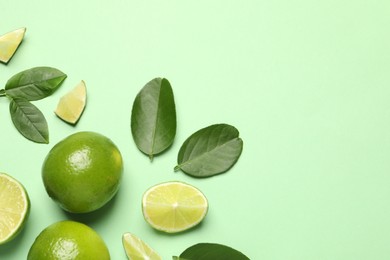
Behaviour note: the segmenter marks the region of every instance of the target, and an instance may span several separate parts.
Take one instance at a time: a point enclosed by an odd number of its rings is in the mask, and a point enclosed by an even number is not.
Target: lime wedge
[[[193,227],[201,222],[207,214],[208,208],[208,201],[202,192],[196,188],[186,183],[174,181],[159,184],[152,187],[144,193],[142,201],[142,209],[145,220],[155,229],[169,233],[174,233],[183,231]]]
[[[18,47],[22,41],[23,40],[26,29],[27,28],[22,28],[18,29],[0,36],[0,61],[4,63],[8,63],[16,51]]]
[[[28,217],[30,208],[30,203],[28,195],[24,187],[16,180],[10,176],[4,173],[0,173],[0,245],[5,243],[11,240],[17,236],[24,226]]]
[[[130,233],[125,233],[122,237],[122,241],[127,257],[131,260],[161,260],[161,257],[151,248],[143,241],[141,239]]]
[[[59,102],[55,111],[56,115],[63,120],[71,124],[76,124],[84,110],[86,103],[86,89],[85,82],[81,81],[78,85],[66,94],[60,98]]]

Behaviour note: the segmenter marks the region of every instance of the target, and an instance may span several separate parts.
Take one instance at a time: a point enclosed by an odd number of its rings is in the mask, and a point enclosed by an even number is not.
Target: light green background
[[[50,145],[30,143],[16,131],[9,116],[7,99],[0,99],[0,170],[16,177],[26,186],[32,200],[32,210],[26,228],[16,240],[0,247],[0,260],[25,259],[29,248],[40,231],[51,223],[65,219],[79,220],[93,227],[106,241],[113,260],[126,259],[121,242],[123,232],[132,232],[144,240],[167,260],[199,241],[226,244],[241,251],[254,260],[390,260],[390,41],[390,2],[386,0],[325,0],[177,1],[143,1],[119,0],[89,1],[13,0],[0,2],[0,34],[22,27],[27,27],[26,38],[9,64],[0,66],[0,84],[5,85],[8,78],[20,71],[37,66],[51,66],[63,70],[69,76],[60,89],[49,98],[34,102],[45,114],[50,129]],[[81,130],[92,130],[110,137],[118,146],[124,158],[125,168],[122,186],[115,199],[105,208],[95,213],[78,216],[66,214],[52,202],[45,192],[40,175],[41,164],[53,145],[68,135]],[[178,117],[178,131],[173,147],[152,162],[137,150],[130,133],[130,116],[133,100],[145,83],[157,76],[168,78],[173,86]],[[183,234],[169,235],[155,231],[143,220],[140,203],[143,192],[150,186],[168,180],[183,180],[201,189],[209,199],[210,207],[208,215],[200,226]],[[237,164],[225,174],[206,179],[195,179],[173,170],[179,148],[188,136],[199,129],[215,123],[228,123],[237,127],[244,142],[244,150]],[[79,124],[74,128],[57,119],[53,112],[60,97],[81,80],[85,80],[88,90],[88,104]]]

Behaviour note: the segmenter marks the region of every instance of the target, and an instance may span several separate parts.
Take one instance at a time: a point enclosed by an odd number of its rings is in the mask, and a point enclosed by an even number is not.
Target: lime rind
[[[30,211],[30,200],[27,192],[24,186],[18,181],[14,178],[9,175],[4,173],[0,173],[0,241],[0,245],[8,242],[14,239],[21,232],[25,225],[27,221]],[[11,195],[17,195],[13,198],[9,197]]]

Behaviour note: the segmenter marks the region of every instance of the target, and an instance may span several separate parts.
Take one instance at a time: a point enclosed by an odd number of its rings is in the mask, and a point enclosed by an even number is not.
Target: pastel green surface
[[[390,154],[390,35],[388,31],[390,4],[388,0],[366,1],[303,0],[277,1],[252,0],[244,1],[130,1],[118,0],[84,1],[0,1],[1,17],[0,34],[22,27],[27,27],[25,38],[8,65],[0,64],[0,79],[3,85],[13,75],[23,70],[38,66],[51,66],[59,69],[68,75],[60,89],[47,99],[33,102],[45,115],[49,125],[50,141],[48,145],[33,143],[22,137],[14,127],[8,114],[8,100],[0,100],[0,130],[2,135],[0,169],[16,178],[26,187],[31,199],[31,215],[24,230],[14,241],[0,247],[0,260],[24,259],[36,236],[49,224],[64,219],[78,220],[94,228],[107,243],[112,259],[127,259],[120,239],[123,233],[131,232],[145,241],[165,259],[178,255],[188,247],[201,242],[225,244],[246,254],[250,259],[275,260],[382,260],[390,257],[390,164],[388,159]],[[100,132],[113,140],[121,151],[124,162],[123,184],[112,202],[99,211],[85,215],[72,215],[64,212],[46,194],[41,178],[41,166],[46,155],[54,144],[70,134],[83,130]],[[152,162],[139,151],[132,140],[130,128],[131,107],[135,97],[144,84],[155,77],[166,77],[174,90],[177,115],[177,135],[172,147]],[[169,180],[185,181],[199,188],[209,200],[209,213],[200,226],[188,232],[171,236],[156,232],[144,221],[140,205],[143,192],[152,185]],[[244,142],[243,153],[235,166],[226,173],[206,179],[195,179],[173,170],[180,145],[194,131],[215,123],[227,123],[237,127]],[[56,117],[54,111],[60,97],[76,85],[82,79],[88,86],[88,102],[82,117],[74,128]]]

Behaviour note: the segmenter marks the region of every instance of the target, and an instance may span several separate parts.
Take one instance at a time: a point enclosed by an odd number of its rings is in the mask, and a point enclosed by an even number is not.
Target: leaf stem
[[[5,89],[1,89],[0,92],[0,97],[2,97],[6,96]]]

